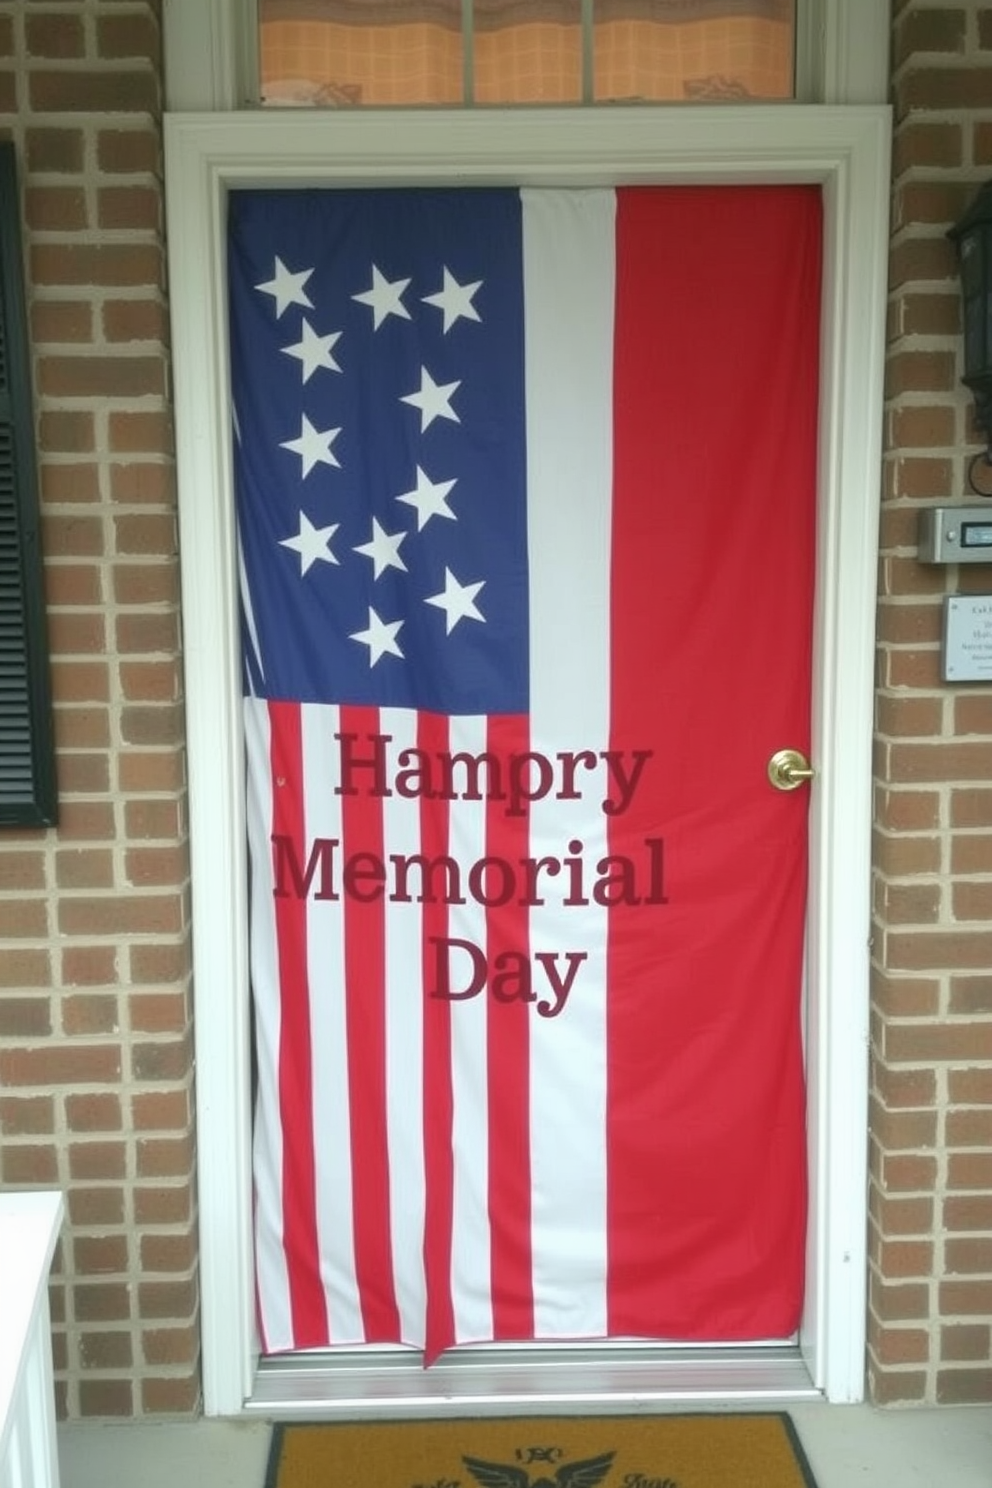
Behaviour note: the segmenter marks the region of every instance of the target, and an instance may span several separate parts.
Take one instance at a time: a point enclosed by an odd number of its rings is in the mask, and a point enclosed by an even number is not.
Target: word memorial
[[[564,853],[509,857],[490,853],[466,864],[450,853],[382,853],[345,847],[340,837],[316,836],[303,845],[287,833],[272,833],[274,897],[338,903],[343,897],[356,902],[460,906],[472,901],[486,909],[543,907],[550,899],[565,908],[665,905],[664,838],[643,837],[637,854],[607,853],[588,864],[582,839],[570,837]],[[483,801],[498,804],[506,818],[525,818],[532,803],[544,800],[582,800],[584,787],[603,780],[599,809],[606,819],[619,817],[630,807],[652,750],[560,751],[551,757],[536,751],[467,753],[405,748],[390,753],[391,735],[370,733],[363,741],[351,732],[334,734],[340,761],[333,793],[342,798],[361,796],[378,801],[394,796],[425,802]],[[539,1015],[552,1018],[563,1011],[587,951],[500,950],[489,959],[483,947],[461,936],[427,936],[433,979],[426,992],[435,999],[458,1001],[474,998],[486,988],[497,1003],[536,1002]],[[544,975],[552,1000],[541,999],[533,988],[536,974]]]

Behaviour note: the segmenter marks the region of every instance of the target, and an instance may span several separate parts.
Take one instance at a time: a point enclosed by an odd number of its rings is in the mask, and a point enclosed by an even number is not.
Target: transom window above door
[[[797,0],[258,0],[261,102],[268,106],[360,107],[509,105],[792,100],[796,96]]]

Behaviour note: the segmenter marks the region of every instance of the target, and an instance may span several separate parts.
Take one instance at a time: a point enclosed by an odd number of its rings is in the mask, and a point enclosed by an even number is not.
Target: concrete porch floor
[[[820,1488],[992,1488],[992,1406],[877,1411],[868,1406],[833,1406],[787,1403]],[[62,1488],[210,1488],[263,1488],[270,1433],[268,1423],[252,1420],[157,1424],[70,1424],[58,1428]]]

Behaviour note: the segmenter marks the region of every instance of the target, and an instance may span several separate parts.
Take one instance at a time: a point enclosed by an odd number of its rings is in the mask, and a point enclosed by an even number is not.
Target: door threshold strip
[[[529,1349],[460,1351],[424,1370],[419,1355],[388,1351],[352,1352],[331,1358],[325,1351],[262,1358],[245,1412],[280,1419],[404,1419],[435,1416],[530,1415],[573,1413],[616,1414],[690,1406],[709,1408],[819,1399],[821,1392],[815,1388],[796,1345],[759,1345],[751,1347]]]

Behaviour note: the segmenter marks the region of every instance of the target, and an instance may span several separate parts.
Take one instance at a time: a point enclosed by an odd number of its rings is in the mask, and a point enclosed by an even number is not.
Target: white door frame
[[[870,769],[890,122],[883,107],[754,106],[726,108],[319,114],[176,114],[166,118],[166,177],[176,405],[192,871],[204,1400],[208,1414],[234,1415],[256,1403],[251,1213],[247,893],[236,556],[232,492],[225,274],[225,206],[228,189],[240,186],[479,184],[544,184],[815,182],[823,186],[825,225],[813,746],[818,775],[811,799],[811,873],[806,1016],[811,1187],[807,1301],[800,1342],[810,1389],[833,1401],[856,1401],[863,1395],[865,1339]],[[640,1357],[625,1387],[605,1383],[601,1361],[532,1380],[520,1396],[531,1403],[595,1400],[599,1407],[673,1398],[720,1398],[777,1393],[773,1378],[745,1359],[743,1373],[652,1373]],[[410,1377],[353,1385],[343,1408],[355,1413],[376,1394],[379,1415],[440,1404],[458,1410],[461,1382],[418,1367]],[[732,362],[714,371],[733,380]],[[503,1385],[492,1396],[508,1407]]]

